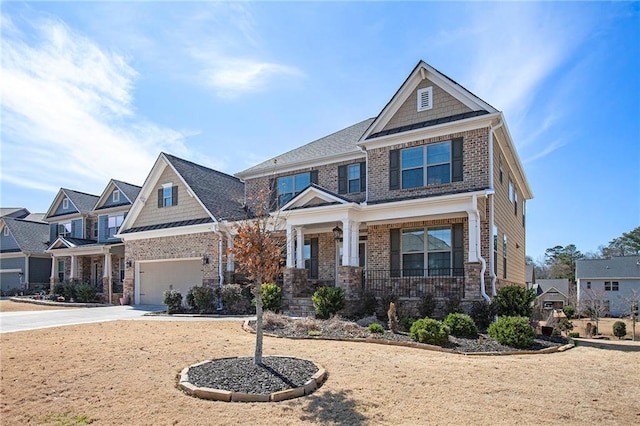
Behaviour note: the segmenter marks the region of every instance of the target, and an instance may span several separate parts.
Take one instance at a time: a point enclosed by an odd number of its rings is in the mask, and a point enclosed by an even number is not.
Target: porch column
[[[77,267],[76,262],[77,259],[75,255],[72,255],[70,258],[70,280],[72,281],[77,278],[76,275],[77,270],[76,272]]]
[[[104,257],[103,276],[103,293],[105,293],[104,288],[105,283],[107,287],[108,303],[111,304],[112,302],[112,285],[111,262],[111,253],[106,253]]]
[[[24,278],[22,284],[26,290],[30,287],[30,270],[29,266],[30,260],[30,256],[26,254],[25,258],[25,262],[24,266],[23,273]]]
[[[352,240],[351,236],[352,232],[351,222],[348,220],[342,220],[343,228],[343,249],[342,266],[349,266],[352,254]]]
[[[293,227],[287,223],[286,230],[286,255],[287,253],[286,262],[286,268],[290,268],[294,267],[294,240]]]
[[[478,262],[479,260],[478,246],[480,233],[480,228],[479,230],[480,222],[478,216],[475,211],[468,211],[468,262]]]
[[[304,269],[304,238],[303,227],[296,227],[296,240],[297,244],[296,251],[296,267],[299,269]]]
[[[352,222],[351,233],[351,253],[350,266],[359,266],[359,229],[360,225],[359,222]]]

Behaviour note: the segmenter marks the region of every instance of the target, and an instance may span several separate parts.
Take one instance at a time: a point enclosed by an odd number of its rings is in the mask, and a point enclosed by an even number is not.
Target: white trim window
[[[352,164],[347,166],[347,175],[348,189],[348,193],[356,193],[361,192],[361,176],[360,163],[355,163],[357,164]]]
[[[5,236],[9,236],[9,230],[7,226],[5,226],[3,230],[3,235]]]
[[[112,196],[112,202],[116,203],[120,201],[120,191],[116,189],[116,190],[113,191]]]
[[[428,276],[447,276],[451,275],[452,267],[452,227],[435,227],[433,228],[402,229],[402,266],[403,276],[425,276],[425,268]]]
[[[109,238],[113,238],[117,233],[124,220],[124,214],[120,214],[118,215],[109,215],[108,218],[108,236]]]
[[[604,284],[605,291],[619,291],[619,282],[617,281],[605,281]]]
[[[306,188],[311,184],[311,173],[308,172],[277,178],[277,193],[278,207],[281,207],[291,200],[296,195]]]
[[[164,184],[162,188],[162,206],[167,207],[172,206],[172,183],[167,183],[169,184]]]
[[[432,86],[417,90],[417,112],[433,109],[433,90]]]
[[[67,222],[63,223],[58,223],[57,227],[58,229],[58,236],[65,237],[71,236],[72,234],[72,223],[70,222]]]
[[[62,208],[66,210],[67,209],[69,208],[69,199],[65,197],[62,201]]]
[[[451,141],[448,141],[411,148],[406,148],[401,151],[401,169],[402,189],[425,187],[425,179],[426,185],[451,183]]]

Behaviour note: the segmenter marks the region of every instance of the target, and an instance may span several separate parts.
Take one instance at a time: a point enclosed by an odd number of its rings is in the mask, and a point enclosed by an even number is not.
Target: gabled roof
[[[350,154],[353,154],[364,157],[364,154],[357,145],[360,138],[374,120],[370,118],[329,135],[321,138],[251,167],[235,175],[242,178],[268,173],[279,172],[283,169],[289,168],[295,166],[296,168],[307,163],[327,161],[329,159]]]
[[[383,130],[404,102],[414,91],[417,88],[421,81],[427,78],[439,87],[468,107],[471,111],[476,112],[484,111],[484,114],[498,113],[498,110],[447,76],[421,60],[418,63],[410,74],[363,135],[361,141],[387,134]],[[426,127],[442,123],[427,123],[422,127]],[[452,121],[460,120],[471,117],[459,117]]]
[[[106,245],[93,240],[65,237],[60,236],[46,249],[49,250],[63,248],[75,248],[80,247],[99,246]]]
[[[112,191],[112,188],[118,189],[124,196],[119,205],[128,205],[133,204],[141,189],[141,187],[121,181],[113,179],[112,178],[105,188],[95,205],[94,210],[103,209],[106,202]]]
[[[30,213],[28,209],[19,207],[14,207],[16,208],[0,208],[0,217],[1,217],[24,218],[28,216]]]
[[[44,253],[47,247],[49,236],[49,224],[42,222],[38,222],[21,219],[17,219],[9,217],[3,217],[2,220],[16,242],[22,252],[27,253]]]
[[[300,209],[310,207],[314,207],[330,205],[345,204],[353,203],[346,198],[330,191],[316,184],[310,184],[307,188],[303,190],[281,207],[281,211]]]
[[[64,188],[61,188],[58,193],[49,209],[44,217],[45,220],[54,217],[56,209],[64,197],[66,196],[77,210],[77,213],[86,214],[91,212],[96,204],[99,198],[98,196]]]
[[[538,295],[541,295],[555,289],[566,297],[569,293],[569,280],[565,278],[561,279],[538,279],[536,283],[538,290]]]
[[[224,220],[238,220],[246,218],[246,213],[243,207],[244,199],[244,183],[239,179],[235,177],[168,154],[162,153],[165,157],[203,205],[216,221]]]
[[[621,256],[619,257],[613,257],[605,259],[581,259],[576,261],[576,278],[580,279],[597,278],[635,278],[640,279],[640,256]]]

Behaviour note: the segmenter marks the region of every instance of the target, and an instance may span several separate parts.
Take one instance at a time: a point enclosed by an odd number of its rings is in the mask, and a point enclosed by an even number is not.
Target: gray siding
[[[4,232],[0,232],[0,250],[3,251],[14,250],[19,249],[19,247],[16,241],[10,232],[8,236],[4,236]]]
[[[69,199],[68,208],[64,210],[62,199],[54,212],[54,216],[69,214],[74,213],[78,213],[77,209],[76,209],[73,204]]]
[[[51,271],[51,258],[41,258],[29,257],[29,272],[30,276],[29,279],[30,284],[34,284],[39,283],[48,284],[49,282]]]
[[[6,273],[0,273],[0,289],[3,293],[11,289],[16,288],[20,288],[20,278],[19,273],[16,272]],[[18,258],[0,259],[0,270],[17,269],[24,271],[24,257],[16,257]]]

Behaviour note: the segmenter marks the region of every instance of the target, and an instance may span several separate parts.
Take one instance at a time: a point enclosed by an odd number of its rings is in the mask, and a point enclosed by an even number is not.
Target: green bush
[[[95,301],[97,293],[97,289],[93,286],[86,284],[80,284],[75,286],[75,292],[77,296],[77,302],[88,303]]]
[[[403,331],[407,332],[410,330],[411,326],[415,321],[416,319],[412,317],[402,317],[399,322],[400,326],[400,327]]]
[[[65,281],[63,284],[62,291],[61,295],[65,297],[66,301],[71,301],[71,299],[75,300],[77,298],[76,289],[76,285],[72,282]]]
[[[185,298],[188,307],[200,313],[208,313],[213,312],[215,300],[216,299],[214,289],[210,287],[198,286],[190,288]]]
[[[384,332],[384,328],[381,324],[377,323],[373,323],[368,326],[368,331],[372,333],[379,334],[383,334]]]
[[[535,291],[532,289],[525,289],[524,287],[514,286],[507,286],[500,289],[495,297],[494,302],[496,304],[498,315],[503,316],[514,316],[531,317],[533,310],[533,303],[536,297]]]
[[[64,296],[65,290],[65,283],[56,283],[53,288],[53,294],[59,296]]]
[[[616,321],[613,325],[613,334],[620,339],[626,335],[627,334],[625,322],[621,321]]]
[[[493,321],[496,314],[496,305],[488,302],[485,300],[473,302],[470,315],[476,325],[478,329],[485,331]]]
[[[270,311],[278,314],[281,310],[282,304],[282,289],[277,285],[273,283],[264,283],[261,287],[261,293],[263,305],[263,309],[266,311]]]
[[[410,339],[423,343],[442,346],[448,342],[449,328],[441,322],[431,318],[417,319],[412,325],[410,329]]]
[[[473,320],[469,315],[460,313],[451,313],[444,319],[444,324],[448,326],[450,330],[450,334],[454,336],[459,337],[476,338],[478,334],[477,328]]]
[[[182,294],[177,290],[174,289],[170,290],[164,290],[164,304],[167,305],[167,313],[171,314],[172,313],[176,313],[181,311],[182,305]]]
[[[240,284],[228,284],[223,286],[220,292],[220,296],[222,300],[223,307],[227,313],[238,314],[243,314],[248,313],[251,309],[251,304],[250,300],[251,295],[250,290],[251,286],[242,287]]]
[[[343,289],[338,287],[321,287],[313,294],[312,299],[317,317],[321,319],[326,319],[334,315],[339,311],[344,308],[345,298],[345,293]]]
[[[490,325],[488,330],[488,334],[502,344],[518,348],[526,348],[532,345],[536,336],[535,329],[530,324],[529,317],[515,316],[502,316],[495,322]]]
[[[570,305],[566,305],[563,307],[563,311],[566,316],[568,319],[572,319],[574,316],[576,312],[576,310],[574,306]]]
[[[422,297],[418,306],[418,312],[421,318],[425,318],[429,317],[429,318],[433,317],[436,307],[436,302],[434,298],[431,294],[428,294]]]

